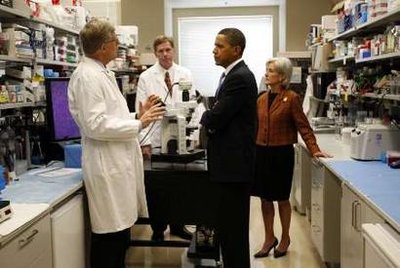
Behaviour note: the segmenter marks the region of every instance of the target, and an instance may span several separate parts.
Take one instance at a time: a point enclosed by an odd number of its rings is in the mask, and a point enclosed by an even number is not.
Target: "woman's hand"
[[[329,154],[324,152],[319,151],[313,154],[314,159],[315,158],[321,158],[319,157],[324,158],[332,158],[333,156]]]

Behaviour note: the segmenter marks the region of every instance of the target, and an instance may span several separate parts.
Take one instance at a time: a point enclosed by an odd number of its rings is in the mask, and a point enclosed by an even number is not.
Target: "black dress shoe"
[[[285,256],[287,254],[287,250],[285,251],[274,250],[274,258],[279,258]]]
[[[186,240],[191,240],[192,238],[192,233],[184,227],[180,228],[171,228],[170,230],[170,234],[173,235],[174,235]]]
[[[285,256],[287,253],[287,249],[284,251],[274,250],[274,258],[279,258]],[[290,239],[289,241],[288,248],[290,244]]]
[[[162,232],[153,232],[152,237],[151,235],[151,240],[154,241],[164,241],[164,233]]]
[[[274,252],[275,252],[275,248],[278,244],[278,241],[276,237],[272,245],[266,250],[265,251],[261,250],[255,254],[254,255],[255,258],[259,258],[266,257],[268,256],[270,251],[271,251],[273,247],[274,248]]]

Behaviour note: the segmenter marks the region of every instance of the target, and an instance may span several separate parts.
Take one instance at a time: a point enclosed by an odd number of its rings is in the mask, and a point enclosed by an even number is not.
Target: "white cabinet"
[[[321,257],[324,262],[332,264],[339,264],[340,260],[340,236],[338,235],[340,232],[340,210],[341,188],[341,182],[332,172],[319,162],[312,160],[311,173],[312,178],[311,185],[311,238]]]
[[[69,267],[80,268],[85,268],[85,233],[84,210],[82,193],[74,197],[51,214],[52,241],[53,259],[53,268],[65,268]]]
[[[364,240],[364,268],[376,268],[374,267],[387,268],[400,267],[400,234],[387,224],[363,224],[362,228]]]
[[[50,216],[46,215],[12,240],[0,248],[0,268],[52,268],[51,232],[50,223]]]
[[[383,223],[384,219],[375,212],[357,195],[345,184],[343,186],[343,194],[341,202],[341,230],[340,234],[341,238],[341,268],[363,268],[363,253],[364,255],[362,232],[361,233],[363,223]]]
[[[292,191],[293,205],[297,211],[301,214],[305,214],[310,215],[311,201],[311,157],[309,154],[308,150],[301,145],[296,143],[295,147],[295,161],[293,177],[293,184]]]

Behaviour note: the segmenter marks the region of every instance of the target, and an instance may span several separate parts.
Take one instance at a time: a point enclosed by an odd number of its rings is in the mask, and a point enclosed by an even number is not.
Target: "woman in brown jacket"
[[[293,144],[297,143],[298,132],[300,133],[308,149],[313,157],[330,157],[328,154],[321,152],[309,123],[303,111],[299,95],[288,88],[292,72],[292,66],[290,60],[286,58],[273,58],[267,62],[266,79],[265,83],[270,89],[258,97],[257,104],[258,127],[256,139],[257,148],[256,153],[256,175],[252,195],[260,197],[265,231],[265,239],[262,248],[253,256],[257,258],[268,256],[270,250],[274,247],[274,257],[278,258],[286,255],[290,242],[289,230],[291,218],[291,206],[289,200],[292,182],[294,163],[294,151]],[[282,229],[281,239],[279,245],[273,229],[274,215],[275,214],[273,201],[277,201]]]

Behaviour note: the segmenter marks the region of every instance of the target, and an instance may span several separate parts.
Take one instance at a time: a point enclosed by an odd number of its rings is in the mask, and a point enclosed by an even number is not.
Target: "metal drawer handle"
[[[354,221],[355,226],[354,227],[357,232],[361,232],[362,231],[361,228],[362,221],[361,218],[361,203],[359,202],[358,201],[355,205],[355,223]]]
[[[25,246],[29,243],[34,239],[35,235],[36,235],[40,232],[36,229],[34,229],[30,235],[29,235],[25,238],[20,239],[18,243],[19,243],[19,247],[21,248]]]
[[[312,225],[312,227],[313,231],[318,233],[322,231],[321,230],[320,226],[316,225]]]
[[[354,201],[352,202],[351,215],[351,225],[354,229],[355,227],[355,203],[358,201]]]
[[[312,205],[316,211],[320,211],[320,205],[317,203],[313,203]]]
[[[311,161],[314,166],[314,167],[318,168],[322,168],[323,166],[322,162],[316,158],[312,158]]]

